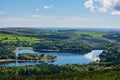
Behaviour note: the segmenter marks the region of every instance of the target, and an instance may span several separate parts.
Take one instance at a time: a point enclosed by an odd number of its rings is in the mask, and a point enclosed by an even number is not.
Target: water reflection
[[[99,61],[100,60],[99,56],[102,52],[104,50],[93,50],[93,51],[89,53],[84,55],[84,57],[85,57],[90,60],[93,61]]]
[[[85,55],[74,54],[73,52],[73,54],[69,53],[45,53],[43,54],[48,55],[57,56],[61,58],[60,60],[54,61],[48,62],[50,61],[46,62],[42,62],[38,61],[32,62],[22,62],[16,61],[14,62],[0,63],[0,65],[5,66],[23,66],[30,65],[45,64],[55,64],[59,65],[68,64],[85,64],[89,63],[93,61],[100,60],[100,58],[98,57],[102,52],[102,50],[93,50],[93,51]],[[42,53],[35,52],[32,50],[18,50],[20,51],[16,52],[16,56],[17,55],[24,53],[29,53],[42,54]]]

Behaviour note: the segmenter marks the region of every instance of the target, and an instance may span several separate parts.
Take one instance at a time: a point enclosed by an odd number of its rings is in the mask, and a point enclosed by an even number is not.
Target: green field
[[[40,41],[41,40],[43,39],[31,37],[27,37],[18,35],[10,34],[0,34],[0,41],[3,43],[7,43],[21,41],[22,42],[23,41],[31,43],[35,43]]]
[[[84,31],[76,31],[78,32],[74,32],[78,35],[87,35],[93,38],[103,39],[103,35],[106,34],[101,32],[96,32]]]

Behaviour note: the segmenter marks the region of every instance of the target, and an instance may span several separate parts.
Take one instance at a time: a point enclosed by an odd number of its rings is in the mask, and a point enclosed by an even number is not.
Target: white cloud
[[[114,11],[110,14],[115,15],[120,15],[120,11]]]
[[[94,12],[95,11],[95,7],[93,5],[93,0],[89,0],[87,1],[86,1],[84,5],[85,5],[86,8],[91,9],[89,10]]]
[[[46,5],[45,4],[44,9],[48,9],[54,7],[54,5]]]
[[[86,8],[90,9],[90,11],[97,12],[95,11],[100,12],[106,12],[110,10],[112,14],[115,12],[117,12],[116,16],[118,13],[119,10],[120,12],[120,0],[87,0],[84,4]],[[114,13],[114,15],[115,15],[115,14]]]

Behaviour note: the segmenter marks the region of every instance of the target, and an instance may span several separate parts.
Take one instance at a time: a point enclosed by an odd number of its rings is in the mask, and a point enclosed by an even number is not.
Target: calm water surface
[[[73,53],[74,54],[70,53],[56,53],[58,52],[54,53],[44,53],[45,55],[49,55],[58,56],[60,58],[62,59],[52,62],[46,62],[44,63],[52,64],[56,64],[60,65],[65,64],[85,64],[89,63],[93,61],[100,60],[100,58],[98,57],[102,52],[104,50],[94,50],[89,53],[84,55],[75,54]],[[36,62],[38,61],[34,62],[21,62],[21,63],[17,61],[16,62],[12,62],[4,63],[0,64],[0,65],[5,66],[19,66],[32,65],[41,64],[45,64],[41,62]],[[26,54],[29,53],[40,54],[44,54],[42,53],[35,52],[32,50],[20,50],[16,52],[17,57],[19,54],[26,53]]]

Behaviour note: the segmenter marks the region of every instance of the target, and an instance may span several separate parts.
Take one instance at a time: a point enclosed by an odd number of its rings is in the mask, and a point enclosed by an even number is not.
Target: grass
[[[103,39],[103,36],[105,33],[98,32],[100,33],[96,32],[84,31],[78,31],[74,33],[78,35],[78,36],[83,34],[91,36],[92,38],[96,38]]]
[[[17,42],[18,40],[22,42],[22,41],[26,41],[31,43],[38,42],[43,39],[32,37],[28,37],[15,35],[7,34],[0,34],[0,39],[2,42],[3,43]]]

